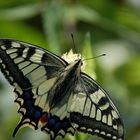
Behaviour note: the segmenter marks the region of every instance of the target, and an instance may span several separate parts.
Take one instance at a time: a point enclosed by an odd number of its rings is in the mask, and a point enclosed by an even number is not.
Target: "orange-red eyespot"
[[[45,113],[40,117],[39,121],[42,123],[47,123],[48,121],[48,117],[47,113]]]

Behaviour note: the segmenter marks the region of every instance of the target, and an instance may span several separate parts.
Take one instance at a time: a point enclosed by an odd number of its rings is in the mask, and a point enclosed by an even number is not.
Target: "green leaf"
[[[82,55],[84,59],[88,59],[90,60],[86,60],[84,61],[85,65],[85,72],[93,78],[96,79],[96,75],[94,71],[95,67],[95,64],[94,59],[91,58],[95,57],[93,55],[93,49],[91,45],[90,34],[91,33],[87,33],[85,37],[83,48]]]

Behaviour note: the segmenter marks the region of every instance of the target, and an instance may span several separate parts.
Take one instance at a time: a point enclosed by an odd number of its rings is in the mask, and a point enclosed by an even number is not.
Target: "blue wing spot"
[[[22,96],[25,100],[28,99],[32,98],[32,95],[30,91],[26,91],[23,95],[22,93]]]
[[[56,124],[56,120],[53,118],[51,119],[47,122],[51,125],[49,126],[54,126]]]
[[[28,107],[32,107],[34,104],[35,103],[31,100],[29,100],[25,102],[24,106],[28,108]]]
[[[34,119],[36,120],[37,119],[41,116],[41,112],[40,111],[36,111],[34,115]]]
[[[34,110],[34,108],[30,108],[30,110],[27,110],[28,117],[29,116],[31,116],[33,114]]]
[[[61,124],[62,123],[58,122],[57,123],[55,126],[55,128],[57,131],[61,129]]]

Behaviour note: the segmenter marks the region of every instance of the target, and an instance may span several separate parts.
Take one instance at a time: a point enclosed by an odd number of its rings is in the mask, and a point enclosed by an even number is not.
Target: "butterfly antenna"
[[[106,54],[102,54],[91,58],[87,58],[82,61],[94,59],[99,57],[106,56]]]
[[[73,44],[74,51],[77,53],[76,46],[75,45],[74,36],[72,32],[71,35],[71,36]]]

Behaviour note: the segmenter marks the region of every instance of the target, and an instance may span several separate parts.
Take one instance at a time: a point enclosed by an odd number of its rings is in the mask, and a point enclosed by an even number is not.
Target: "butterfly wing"
[[[103,138],[109,140],[123,140],[124,134],[123,130],[123,126],[119,113],[106,92],[91,78],[87,75],[83,73],[82,72],[79,82],[76,87],[74,97],[73,95],[72,103],[70,111],[70,120],[73,127],[78,130],[84,132],[92,134],[95,134],[102,137]]]
[[[22,90],[30,86],[23,85],[23,81],[19,81],[24,77],[20,77],[20,74],[17,73],[22,73],[28,80],[29,78],[30,83],[32,83],[32,87],[38,85],[42,82],[43,78],[42,78],[43,76],[45,80],[53,77],[59,75],[59,71],[62,71],[65,67],[67,64],[68,63],[61,58],[48,51],[42,49],[34,45],[29,44],[19,41],[7,39],[0,39],[0,58],[2,73],[5,69],[6,72],[4,74],[10,83],[15,86],[14,83],[14,81],[19,84],[20,87],[22,87]],[[15,76],[12,78],[10,78],[10,76]],[[9,74],[8,72],[9,69]]]
[[[14,40],[6,39],[0,39],[0,66],[1,70],[9,82],[9,83],[15,87],[14,92],[16,93],[16,97],[15,101],[19,106],[18,114],[19,113],[23,114],[20,122],[16,128],[13,135],[15,135],[19,128],[26,125],[32,127],[37,130],[39,119],[42,118],[42,121],[47,121],[47,114],[44,114],[43,109],[45,105],[48,91],[53,85],[56,80],[58,75],[63,71],[67,64],[64,60],[50,52],[39,48],[36,46],[22,42]]]
[[[48,124],[47,122],[41,129],[42,131],[50,135],[50,139],[53,140],[57,138],[59,136],[63,137],[67,134],[66,133],[72,134],[70,135],[74,135],[75,131],[75,130],[72,126],[68,117],[66,116],[65,118],[61,119],[59,119],[61,118],[55,115],[51,115],[51,113],[48,120]]]

